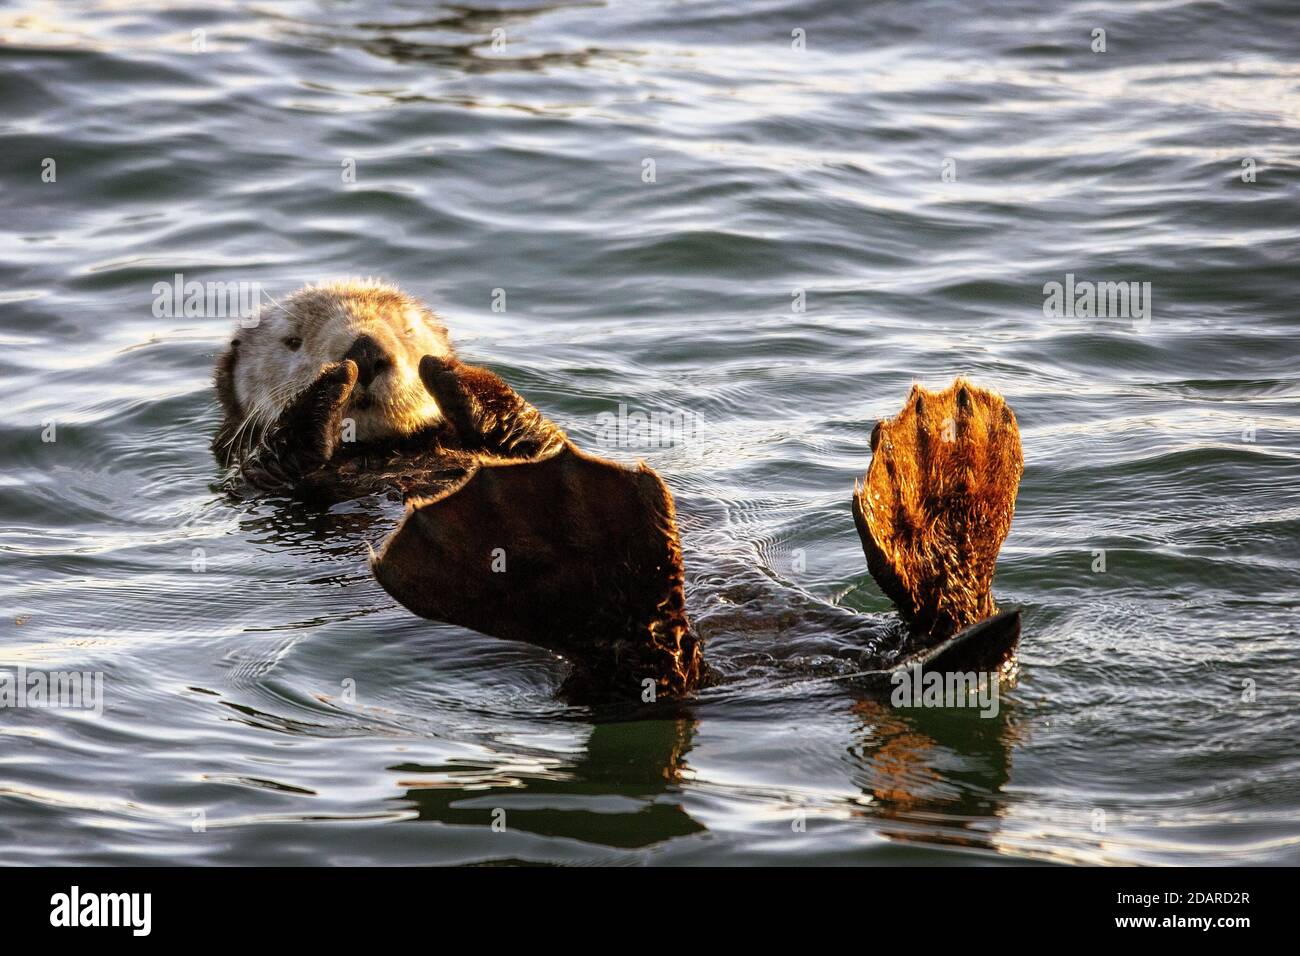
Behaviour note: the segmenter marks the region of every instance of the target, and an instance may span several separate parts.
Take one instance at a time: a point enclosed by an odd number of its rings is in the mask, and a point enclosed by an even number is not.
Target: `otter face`
[[[306,286],[277,306],[263,309],[255,328],[238,330],[229,351],[217,365],[226,368],[232,400],[227,399],[227,412],[242,420],[254,419],[257,430],[271,423],[331,365],[350,358],[358,367],[357,381],[343,416],[355,423],[355,439],[362,442],[404,436],[441,419],[440,408],[422,384],[417,367],[424,354],[448,359],[453,355],[446,331],[427,307],[388,284],[367,280]]]

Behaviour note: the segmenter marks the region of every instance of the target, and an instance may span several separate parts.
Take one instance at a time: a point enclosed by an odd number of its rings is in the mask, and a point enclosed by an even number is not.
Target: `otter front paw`
[[[328,462],[333,456],[340,442],[342,412],[357,381],[358,369],[353,361],[345,360],[327,367],[311,386],[293,401],[270,428],[257,450],[243,462],[241,470],[245,480],[256,487],[270,489],[294,484],[304,475]]]
[[[532,459],[557,452],[565,442],[564,433],[490,370],[426,354],[418,369],[424,386],[434,398],[465,449],[499,457]]]
[[[425,388],[436,401],[444,417],[465,445],[474,444],[481,435],[484,413],[482,407],[461,380],[460,371],[470,368],[454,359],[446,359],[427,354],[421,360],[418,371]]]
[[[282,417],[280,430],[283,434],[286,448],[302,458],[303,464],[313,468],[332,458],[341,438],[342,411],[348,401],[357,382],[359,371],[355,362],[349,358],[327,367],[312,385],[293,403]]]

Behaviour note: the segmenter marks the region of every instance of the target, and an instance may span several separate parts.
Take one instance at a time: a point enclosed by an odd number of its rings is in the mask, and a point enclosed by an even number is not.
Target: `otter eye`
[[[283,340],[284,344],[291,350],[297,350],[302,344],[302,339],[297,336],[290,336]]]

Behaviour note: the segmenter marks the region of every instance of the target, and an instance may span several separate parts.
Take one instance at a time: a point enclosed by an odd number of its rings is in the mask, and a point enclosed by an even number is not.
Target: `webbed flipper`
[[[564,440],[557,450],[534,460],[485,459],[460,483],[437,496],[409,501],[406,517],[372,562],[373,574],[388,593],[414,613],[495,636],[540,644],[568,657],[576,664],[570,690],[643,700],[646,678],[654,682],[656,696],[687,694],[701,677],[701,645],[689,627],[684,609],[682,562],[672,497],[656,473],[644,465],[633,469],[591,456]]]
[[[1001,397],[959,378],[945,390],[933,393],[915,384],[900,415],[877,423],[870,440],[873,456],[863,484],[855,486],[853,513],[871,574],[915,633],[937,642],[997,612],[990,590],[997,554],[1010,528],[1023,461],[1016,418]]]

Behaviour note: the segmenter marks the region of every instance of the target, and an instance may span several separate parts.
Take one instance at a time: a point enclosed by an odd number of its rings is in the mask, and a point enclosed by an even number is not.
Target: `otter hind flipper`
[[[1021,609],[1009,607],[964,628],[937,644],[920,650],[895,666],[895,670],[899,667],[918,665],[924,669],[942,672],[963,671],[990,672],[998,671],[1013,653],[1019,641],[1021,625]]]
[[[997,612],[990,592],[997,554],[1010,528],[1023,461],[1016,418],[1001,397],[958,378],[945,390],[933,393],[915,384],[899,416],[877,422],[871,440],[873,456],[864,481],[855,487],[853,513],[871,574],[915,633],[941,640]]]
[[[654,682],[656,697],[687,694],[701,677],[701,648],[685,617],[681,555],[672,497],[657,475],[645,466],[631,469],[585,454],[565,441],[559,452],[544,458],[520,461],[484,460],[462,482],[436,497],[410,502],[406,517],[372,564],[373,574],[388,593],[414,613],[499,637],[540,644],[569,658],[576,667],[569,689],[641,700],[647,678]]]

